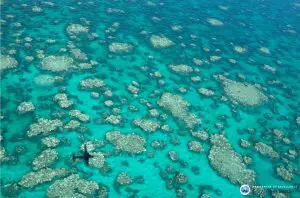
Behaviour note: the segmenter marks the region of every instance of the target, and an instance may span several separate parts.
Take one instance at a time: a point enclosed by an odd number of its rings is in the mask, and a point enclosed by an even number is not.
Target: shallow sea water
[[[96,182],[98,186],[106,188],[108,197],[199,197],[207,195],[211,197],[242,197],[239,183],[233,183],[211,164],[208,157],[213,146],[210,140],[200,141],[190,134],[194,131],[206,131],[210,137],[216,134],[223,134],[230,144],[236,155],[252,157],[252,162],[245,167],[256,172],[255,185],[271,186],[271,190],[266,188],[262,197],[300,197],[300,168],[299,164],[300,146],[300,67],[300,3],[296,1],[263,1],[259,0],[247,1],[206,1],[198,0],[176,1],[172,0],[156,1],[121,0],[111,1],[78,1],[74,0],[58,1],[5,1],[1,2],[1,56],[10,56],[18,62],[16,68],[4,69],[4,58],[1,58],[1,197],[49,197],[49,187],[72,174],[77,174],[83,179]],[[33,170],[32,162],[46,148],[41,142],[46,136],[59,138],[60,144],[53,149],[58,152],[58,159],[46,166],[53,169],[64,168],[69,172],[65,175],[43,182],[30,188],[24,187],[20,183],[25,174],[39,170]],[[217,79],[216,75],[221,75],[231,82],[241,82],[253,87],[268,98],[255,106],[234,100],[225,90],[226,80]],[[133,154],[118,150],[104,135],[111,131],[119,131],[123,134],[135,133],[145,139],[145,151],[138,154]],[[168,109],[159,105],[162,95],[167,92],[178,95],[190,104],[186,111],[195,115],[201,122],[191,127]],[[81,160],[72,163],[72,155],[81,152],[81,146],[88,142],[102,139],[105,145],[93,151],[105,154],[106,169],[100,169],[89,166]],[[30,128],[39,118],[52,119],[61,119],[63,126],[47,134],[42,134],[28,138],[27,133]],[[43,69],[43,60],[50,55],[72,57],[76,69],[69,68],[65,71],[55,72]],[[69,111],[76,109],[89,116],[89,122],[80,122],[82,129],[66,129],[65,125],[70,121]],[[149,133],[132,123],[137,119],[152,120],[169,127],[171,131],[165,131],[161,127]],[[84,90],[80,88],[80,81],[88,78],[98,78],[104,81],[106,87]],[[275,160],[263,155],[254,149],[256,142],[262,142],[272,147],[279,157]],[[42,74],[64,78],[61,82],[42,86],[36,84],[35,78]],[[154,48],[150,39],[152,35],[164,36],[173,42],[172,46],[161,48]],[[74,105],[62,109],[54,99],[56,93],[65,93]],[[133,47],[129,52],[111,52],[108,47],[113,43],[127,43]],[[84,27],[88,28],[88,32],[71,35],[66,31],[70,24],[80,24]],[[32,102],[35,108],[33,112],[20,113],[16,110],[22,101]],[[129,185],[116,184],[116,179],[121,172],[127,173],[133,180]],[[276,167],[284,166],[288,173],[293,175],[291,180],[285,180],[276,173]],[[88,58],[84,61],[76,59],[70,51],[74,46],[82,51]],[[190,141],[198,141],[204,149],[199,153],[190,151],[188,145]],[[192,72],[174,72],[169,65],[188,65]],[[121,122],[116,124],[105,122],[105,117],[112,114],[121,116]],[[183,184],[178,183],[173,179],[177,172],[184,174],[189,180]],[[83,197],[106,197],[98,189],[91,193],[80,193]],[[166,145],[163,149],[154,149],[151,143],[155,140],[165,141]],[[97,63],[90,69],[78,69],[79,63],[90,63],[91,59]],[[214,92],[214,96],[205,96],[199,93],[198,88],[206,88]],[[127,89],[133,81],[137,82],[138,94],[133,94]],[[171,151],[176,151],[179,157],[179,161],[172,161],[167,154]],[[290,142],[286,143],[273,132],[279,129]],[[250,101],[251,97],[239,89],[237,95]],[[250,148],[243,148],[240,144],[240,139],[247,140],[250,144]],[[149,114],[149,109],[156,109],[159,114],[158,118]],[[217,19],[220,24],[215,26],[209,23],[209,19]],[[228,160],[221,160],[226,170],[230,170]],[[245,49],[244,53],[235,52],[234,47]],[[54,61],[48,64],[59,67],[63,64]],[[180,103],[172,110],[182,112]],[[107,89],[112,91],[112,97],[103,93]],[[91,92],[100,93],[98,98],[92,97]],[[104,105],[107,100],[114,102],[112,106]],[[34,6],[41,8],[40,12],[33,12]],[[259,197],[259,194],[252,193],[247,197]],[[193,81],[190,77],[199,77],[200,81]],[[201,60],[201,64],[196,64],[195,58]],[[154,72],[159,72],[161,77],[154,76]],[[199,173],[195,175],[195,167],[199,168]],[[255,129],[254,133],[249,133],[249,128]],[[171,167],[175,170],[168,172],[167,167]],[[261,47],[270,53],[259,51]],[[33,60],[28,62],[28,56],[32,56]],[[143,178],[143,182],[138,182],[137,178]]]

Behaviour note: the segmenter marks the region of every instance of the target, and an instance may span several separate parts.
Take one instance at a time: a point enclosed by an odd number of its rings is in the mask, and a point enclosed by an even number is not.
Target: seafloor
[[[68,0],[33,1],[25,0],[1,0],[1,54],[0,61],[1,83],[1,197],[113,197],[156,197],[160,198],[179,197],[213,197],[232,198],[241,197],[240,186],[247,183],[251,189],[249,197],[299,197],[300,169],[299,163],[300,147],[300,2],[293,0],[275,0],[215,1],[193,0],[180,1],[170,0],[157,1],[135,0],[92,0],[88,1]],[[79,159],[85,152],[91,155],[88,160]]]

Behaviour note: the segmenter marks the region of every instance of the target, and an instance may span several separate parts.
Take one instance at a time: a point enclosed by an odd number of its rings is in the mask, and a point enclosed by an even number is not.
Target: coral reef
[[[109,46],[109,51],[113,53],[130,53],[132,51],[133,47],[132,45],[126,43],[122,43],[114,42],[115,43],[111,43]]]
[[[81,80],[80,83],[80,87],[83,89],[95,89],[100,88],[104,86],[105,86],[104,80],[103,82],[102,80],[95,78],[88,78],[84,80]]]
[[[300,117],[299,115],[296,119],[296,124],[300,126]]]
[[[0,72],[5,70],[17,68],[18,64],[17,60],[14,58],[8,55],[2,55],[1,53],[0,58]]]
[[[35,172],[31,172],[23,176],[23,177],[19,183],[22,187],[28,188],[32,188],[37,186],[43,183],[52,181],[55,178],[64,176],[69,173],[68,172],[66,169],[62,168],[58,169],[44,168],[45,169],[41,169]]]
[[[199,153],[199,152],[203,151],[203,147],[201,145],[198,141],[191,141],[188,143],[188,147],[190,151]]]
[[[105,160],[105,158],[103,154],[99,152],[92,152],[91,154],[93,157],[89,159],[89,162],[88,162],[90,166],[100,169],[104,166]]]
[[[134,125],[138,126],[139,127],[145,131],[150,133],[155,131],[160,128],[160,123],[156,121],[144,119],[137,119],[133,121]]]
[[[155,149],[164,149],[166,147],[167,143],[165,141],[161,140],[154,140],[153,142],[152,140],[151,146]]]
[[[70,100],[68,100],[67,95],[68,94],[63,93],[59,93],[54,96],[54,101],[56,101],[62,109],[63,108],[68,108],[73,105],[73,102]]]
[[[209,96],[207,97],[212,96],[215,94],[213,90],[205,88],[199,88],[198,91],[201,95],[205,96]]]
[[[8,160],[10,159],[7,157],[5,148],[2,146],[0,146],[0,162],[4,162]]]
[[[39,118],[36,123],[30,125],[30,129],[27,132],[28,137],[31,137],[36,136],[41,134],[46,135],[47,135],[51,132],[55,131],[59,128],[63,126],[63,124],[60,120],[56,119],[52,120],[41,118]]]
[[[216,134],[211,137],[212,146],[209,152],[208,158],[211,165],[220,175],[224,177],[229,179],[232,183],[241,185],[246,184],[250,185],[255,184],[256,173],[253,171],[247,168],[242,159],[232,148],[227,139],[222,135]]]
[[[300,177],[300,133],[300,80],[299,76],[300,44],[298,23],[300,3],[293,3],[300,0],[282,1],[208,1],[108,0],[76,1],[72,0],[58,1],[18,1],[0,0],[0,74],[1,78],[0,103],[0,197],[61,197],[65,198],[152,197],[202,198],[217,197],[241,197],[240,186],[245,183],[251,187],[250,197],[297,197]]]
[[[63,77],[49,75],[47,74],[41,74],[39,75],[34,78],[34,82],[37,86],[44,87],[51,86],[58,82],[59,82],[63,81]]]
[[[168,154],[169,158],[173,161],[178,161],[179,160],[179,156],[177,152],[172,150],[173,151],[169,151]]]
[[[76,35],[86,33],[88,33],[89,29],[89,28],[80,24],[71,24],[67,26],[66,30],[69,35]]]
[[[128,185],[132,183],[132,179],[131,178],[127,173],[123,172],[122,172],[117,176],[116,181],[116,183],[119,185],[126,186],[124,185]]]
[[[162,107],[171,112],[173,116],[183,121],[187,127],[192,128],[196,126],[197,125],[201,124],[201,121],[196,115],[189,112],[188,113],[188,108],[191,105],[180,96],[178,95],[174,95],[168,92],[165,92],[161,97],[158,102],[158,105]]]
[[[75,120],[70,120],[64,127],[65,129],[69,129],[73,130],[79,128],[81,124],[80,123],[79,121]]]
[[[76,118],[81,121],[84,122],[88,122],[90,118],[89,117],[89,116],[85,114],[78,110],[71,110],[69,113],[69,114],[72,118]]]
[[[81,179],[79,175],[75,174],[73,174],[68,177],[61,180],[56,181],[48,188],[47,195],[49,197],[65,198],[66,197],[82,197],[93,196],[95,193],[99,188],[98,184],[94,181],[90,181],[83,179]]]
[[[52,148],[58,146],[58,145],[60,142],[60,140],[54,137],[46,137],[42,139],[42,144],[49,148]]]
[[[107,115],[104,120],[106,123],[111,123],[109,124],[117,125],[121,123],[122,119],[123,118],[119,115],[115,115],[111,114],[112,115]]]
[[[279,154],[270,146],[262,142],[259,142],[254,145],[255,150],[259,152],[261,155],[269,157],[273,159],[277,159],[279,158]]]
[[[247,48],[239,46],[234,46],[233,48],[235,52],[239,53],[240,54],[246,53],[247,52]]]
[[[183,64],[178,64],[180,65],[170,65],[169,68],[173,71],[177,73],[181,73],[186,74],[193,72],[193,68],[187,65]]]
[[[70,51],[74,59],[81,61],[87,61],[88,59],[87,55],[79,49],[77,48],[73,48],[75,49],[71,49]]]
[[[162,35],[160,36],[156,35],[152,35],[150,39],[151,43],[154,48],[167,48],[173,46],[175,43],[166,37]]]
[[[120,151],[127,152],[133,154],[138,154],[143,152],[146,151],[145,144],[146,142],[144,138],[140,136],[133,133],[128,134],[124,135],[122,134],[118,131],[113,131],[106,133],[106,135],[105,136],[107,140],[115,146],[115,149]]]
[[[48,56],[42,59],[41,64],[41,69],[53,72],[65,72],[70,70],[71,69],[76,67],[73,64],[73,59],[69,57],[65,56],[56,56],[50,55],[52,56]]]
[[[28,112],[32,112],[36,109],[35,108],[32,102],[22,102],[22,104],[21,102],[17,108],[17,111],[21,114],[27,113]]]
[[[268,100],[266,96],[256,87],[253,85],[245,83],[238,82],[227,79],[223,81],[224,91],[227,96],[232,100],[237,102],[243,105],[252,106],[260,105],[267,101]]]
[[[207,21],[210,25],[215,26],[223,26],[224,24],[221,20],[214,18],[208,18]]]
[[[280,167],[276,167],[276,172],[278,176],[284,180],[289,181],[291,181],[293,178],[293,174],[288,170],[282,166],[278,166]]]
[[[181,184],[186,184],[188,181],[188,176],[185,175],[181,172],[177,173],[174,177],[174,182],[176,182],[178,184],[183,185]]]
[[[127,90],[131,92],[131,93],[136,95],[137,94],[138,94],[140,90],[139,89],[139,84],[137,82],[133,81],[127,88]]]
[[[266,54],[270,55],[271,53],[269,49],[265,47],[260,47],[259,50],[261,52],[265,54]]]
[[[58,159],[58,152],[56,150],[50,149],[46,149],[48,150],[45,150],[39,155],[35,158],[32,164],[33,166],[33,170],[36,170],[47,167],[52,164],[54,164],[52,163]]]
[[[265,63],[262,67],[262,70],[269,72],[273,74],[275,74],[276,70],[276,68],[266,64]]]

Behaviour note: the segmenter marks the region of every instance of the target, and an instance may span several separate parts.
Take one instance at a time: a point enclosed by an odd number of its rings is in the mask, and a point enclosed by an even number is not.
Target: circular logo
[[[251,191],[249,185],[242,185],[240,188],[240,193],[243,195],[248,195]]]

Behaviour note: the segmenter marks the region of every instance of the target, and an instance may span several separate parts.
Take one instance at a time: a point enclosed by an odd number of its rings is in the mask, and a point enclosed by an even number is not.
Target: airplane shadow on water
[[[87,150],[87,147],[85,143],[84,146],[84,150],[82,154],[73,154],[72,157],[73,161],[77,160],[75,159],[84,160],[85,163],[88,167],[89,165],[89,159],[94,157],[94,156],[90,154]]]
[[[90,158],[91,158],[95,157],[88,152],[86,144],[84,144],[84,149],[83,153],[80,153],[72,154],[72,159],[74,163],[76,159],[83,160],[87,166],[89,166],[89,162]],[[114,187],[115,191],[119,194],[121,193],[120,190],[120,185],[116,182],[114,182]],[[136,194],[137,193],[140,191],[136,190],[132,190],[132,193]]]

